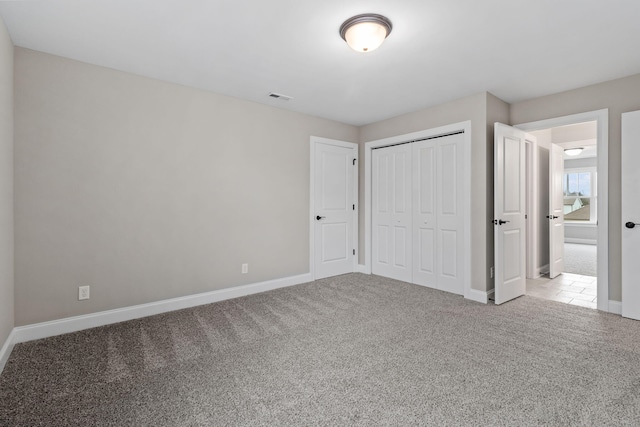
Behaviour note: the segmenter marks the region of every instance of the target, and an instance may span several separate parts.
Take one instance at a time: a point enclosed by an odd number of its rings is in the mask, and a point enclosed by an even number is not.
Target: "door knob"
[[[640,225],[640,224],[632,222],[626,222],[625,225],[626,228],[633,229],[636,225]]]
[[[559,218],[558,216],[550,215],[548,215],[547,218],[550,219],[555,219]]]
[[[320,215],[316,216],[316,220],[320,220],[326,218],[323,216],[318,216]]]
[[[510,222],[509,220],[499,220],[498,223],[500,225]]]

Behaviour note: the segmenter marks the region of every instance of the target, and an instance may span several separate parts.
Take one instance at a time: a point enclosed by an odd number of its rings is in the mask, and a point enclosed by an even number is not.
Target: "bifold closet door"
[[[430,287],[437,288],[436,260],[437,216],[436,210],[437,196],[436,178],[437,168],[437,149],[435,139],[413,143],[412,169],[413,173],[413,228],[414,232],[413,245],[413,283]]]
[[[413,283],[463,295],[464,287],[464,221],[462,175],[463,177],[463,133],[413,143]]]
[[[465,213],[464,208],[463,165],[464,157],[464,134],[457,134],[437,139],[437,223],[437,275],[438,289],[458,294],[464,294],[464,235],[465,231],[464,226]]]
[[[412,247],[412,223],[411,160],[412,152],[410,143],[396,146],[374,149],[372,159],[372,181],[372,273],[408,282],[412,281],[411,253]]]
[[[464,293],[464,220],[465,216],[463,186],[464,137],[463,133],[373,150],[372,188],[372,273],[458,294]]]

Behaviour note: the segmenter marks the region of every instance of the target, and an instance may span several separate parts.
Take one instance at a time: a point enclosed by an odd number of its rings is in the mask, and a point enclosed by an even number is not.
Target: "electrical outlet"
[[[248,272],[248,265],[249,264],[245,263],[243,264],[242,265],[242,274],[247,274]]]
[[[79,286],[78,289],[78,300],[86,300],[90,299],[90,286]]]
[[[494,267],[490,267],[490,278],[494,278]]]

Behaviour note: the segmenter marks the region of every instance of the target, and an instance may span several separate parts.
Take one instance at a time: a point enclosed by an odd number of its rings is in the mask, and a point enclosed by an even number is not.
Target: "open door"
[[[549,204],[550,214],[546,217],[550,220],[549,227],[549,236],[550,278],[555,278],[564,271],[564,194],[563,187],[564,165],[564,152],[563,148],[556,144],[551,144],[549,163]]]
[[[495,264],[495,303],[500,304],[525,294],[526,288],[526,233],[525,214],[526,210],[525,187],[526,179],[525,158],[526,140],[535,142],[535,138],[518,129],[495,122],[494,153],[494,210]]]
[[[636,163],[640,155],[640,111],[622,113],[622,135],[621,152],[622,156],[621,171],[621,178],[622,202],[621,206],[622,220],[622,249],[621,264],[622,294],[622,316],[634,319],[640,320],[640,284],[638,279],[640,274],[640,169]]]

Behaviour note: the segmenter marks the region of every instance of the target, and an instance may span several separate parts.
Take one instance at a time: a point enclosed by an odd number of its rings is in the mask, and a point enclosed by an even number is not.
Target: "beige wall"
[[[301,274],[309,272],[309,138],[313,135],[348,141],[359,139],[356,127],[99,67],[16,47],[15,64],[15,98],[16,326]],[[78,302],[77,298],[78,285],[91,285],[91,300]],[[241,275],[241,263],[249,263],[249,274]]]
[[[620,145],[621,141],[621,113],[631,111],[640,110],[640,74],[586,87],[517,103],[511,104],[511,123],[518,124],[607,108],[609,112],[609,180],[608,185],[609,211],[609,300],[621,301],[621,278],[620,274],[621,264],[621,195],[620,191],[621,179],[620,171],[621,163]]]
[[[471,140],[472,144],[472,185],[471,189],[472,197],[472,211],[484,213],[480,215],[472,215],[472,230],[471,234],[472,246],[472,288],[483,291],[489,289],[487,281],[487,254],[494,249],[488,247],[487,232],[488,219],[486,216],[488,199],[487,184],[489,180],[486,159],[489,154],[488,149],[492,152],[493,143],[487,144],[487,93],[481,93],[435,107],[407,114],[372,124],[366,125],[360,128],[360,158],[364,161],[364,146],[366,142],[433,128],[454,123],[470,120],[472,128]],[[364,243],[364,209],[360,209],[359,231],[360,263],[364,263],[363,255]],[[360,206],[364,206],[364,166],[361,160],[360,175]]]
[[[13,62],[13,45],[2,19],[0,17],[0,347],[3,346],[14,325],[14,251],[13,200]]]

